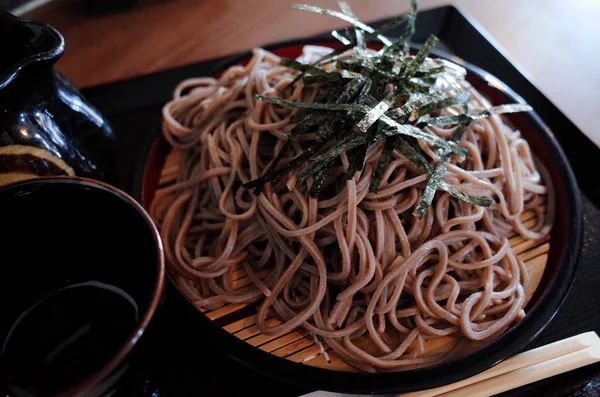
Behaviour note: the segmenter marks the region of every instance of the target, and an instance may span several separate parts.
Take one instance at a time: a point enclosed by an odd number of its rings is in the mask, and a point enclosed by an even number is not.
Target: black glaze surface
[[[560,310],[550,324],[527,348],[531,348],[583,332],[593,330],[600,332],[600,293],[600,274],[597,270],[597,258],[600,253],[600,216],[598,196],[594,194],[597,184],[591,184],[590,163],[600,156],[600,150],[582,133],[510,63],[463,14],[453,7],[442,7],[420,13],[415,38],[416,42],[423,42],[431,32],[442,39],[438,48],[486,69],[509,85],[533,106],[552,130],[569,158],[584,193],[584,243],[574,286]],[[155,368],[153,382],[161,396],[240,395],[298,396],[311,390],[275,380],[257,373],[218,352],[215,347],[220,341],[198,336],[189,325],[197,320],[197,314],[180,308],[187,303],[168,282],[165,305],[170,309],[164,312],[169,327],[165,327],[156,351],[162,358],[161,365]],[[181,80],[189,76],[211,75],[232,59],[227,57],[84,90],[86,96],[110,118],[120,139],[118,164],[121,174],[113,181],[129,191],[140,192],[140,186],[132,183],[134,179],[139,182],[144,156],[150,146],[140,146],[141,141],[151,142],[158,132],[160,121],[160,108],[170,97],[174,86]],[[503,394],[507,396],[592,396],[598,385],[597,376],[600,371],[598,364]],[[191,353],[188,341],[200,338],[204,339],[200,355]],[[224,373],[229,381],[223,382],[220,378]],[[471,363],[476,368],[480,363]]]
[[[25,387],[36,396],[46,396],[47,390],[70,390],[65,396],[106,396],[114,390],[123,391],[122,396],[127,396],[133,382],[143,382],[146,365],[151,363],[152,351],[145,349],[147,327],[160,301],[164,277],[164,267],[160,239],[150,219],[136,202],[124,194],[105,185],[74,178],[45,178],[11,185],[0,190],[0,215],[4,232],[1,238],[0,285],[0,344],[0,395],[20,397],[26,395],[7,391],[7,384]],[[43,364],[44,359],[53,362],[59,368],[71,368],[56,373],[53,379],[44,378],[52,371]],[[33,383],[33,379],[45,383],[45,388]],[[73,361],[67,364],[60,360]]]
[[[53,65],[63,54],[65,46],[62,36],[51,27],[17,18],[6,12],[0,11],[0,146],[17,145],[27,145],[43,149],[63,160],[74,169],[76,175],[103,179],[110,172],[115,156],[115,138],[108,121],[91,105],[87,102],[77,88],[65,77],[53,69]],[[35,170],[38,175],[56,175],[48,167],[38,166]],[[5,173],[11,170],[9,162],[2,162],[0,166],[0,173]]]

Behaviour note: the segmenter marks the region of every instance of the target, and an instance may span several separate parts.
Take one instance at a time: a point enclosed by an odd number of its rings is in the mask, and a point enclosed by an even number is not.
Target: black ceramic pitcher
[[[0,10],[0,185],[37,176],[74,175],[103,179],[110,170],[115,154],[115,139],[109,123],[95,108],[88,104],[75,86],[61,74],[53,69],[53,65],[62,55],[65,48],[64,39],[58,31],[49,26],[21,19]]]

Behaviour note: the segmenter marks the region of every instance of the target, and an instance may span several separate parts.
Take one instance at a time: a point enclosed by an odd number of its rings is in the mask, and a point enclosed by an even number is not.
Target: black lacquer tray
[[[574,170],[584,197],[584,232],[582,250],[574,285],[562,307],[550,324],[527,348],[531,348],[583,332],[594,330],[600,333],[600,274],[596,270],[596,259],[600,251],[599,235],[597,230],[600,226],[600,190],[594,180],[592,161],[600,155],[600,150],[530,82],[504,56],[468,18],[455,8],[449,6],[421,12],[417,22],[417,32],[413,38],[416,43],[423,42],[432,32],[441,39],[438,49],[457,56],[493,74],[518,92],[528,103],[532,105],[552,130],[565,151]],[[247,395],[297,396],[311,391],[277,381],[254,372],[245,366],[209,347],[199,356],[185,348],[188,338],[202,338],[202,335],[191,335],[179,326],[169,326],[182,323],[168,317],[178,313],[163,311],[159,329],[153,330],[151,342],[153,355],[148,363],[152,370],[143,395],[156,396]],[[232,57],[224,57],[166,71],[86,89],[83,94],[111,120],[120,143],[116,169],[110,182],[133,194],[140,191],[140,186],[134,186],[141,178],[142,166],[152,137],[156,135],[161,121],[161,107],[169,99],[176,84],[187,77],[211,75],[230,61]],[[505,393],[502,396],[590,396],[600,393],[600,363]],[[167,296],[178,292],[167,291]]]

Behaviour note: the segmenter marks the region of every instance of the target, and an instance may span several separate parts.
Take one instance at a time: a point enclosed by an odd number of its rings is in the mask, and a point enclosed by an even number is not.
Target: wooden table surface
[[[126,78],[239,51],[270,42],[315,34],[344,26],[343,21],[290,9],[290,0],[140,0],[141,7],[122,13],[99,16],[85,16],[76,1],[57,0],[28,13],[25,17],[49,23],[59,29],[66,38],[67,51],[57,67],[82,88]],[[505,51],[510,59],[580,128],[600,146],[600,127],[597,121],[600,101],[600,0],[421,0],[418,5],[424,9],[452,3],[473,17]],[[405,13],[408,8],[409,0],[349,0],[355,13],[365,22]],[[297,0],[330,8],[336,7],[336,0]]]

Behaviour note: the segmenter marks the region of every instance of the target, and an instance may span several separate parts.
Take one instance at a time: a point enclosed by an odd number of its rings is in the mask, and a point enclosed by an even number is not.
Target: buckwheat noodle
[[[343,176],[349,162],[344,153],[318,200],[307,195],[311,182],[298,183],[293,174],[273,184],[268,183],[259,195],[252,194],[241,185],[260,176],[283,146],[297,110],[254,100],[256,94],[278,96],[294,101],[311,102],[319,95],[318,87],[296,84],[292,90],[282,91],[294,79],[296,73],[280,65],[278,56],[258,48],[245,66],[232,66],[218,78],[194,78],[183,81],[175,90],[173,98],[163,109],[165,139],[182,155],[175,183],[158,191],[150,210],[160,228],[171,272],[181,292],[200,308],[215,309],[230,303],[258,302],[257,328],[267,335],[281,335],[302,327],[323,341],[348,363],[364,371],[394,371],[437,363],[449,353],[422,355],[423,341],[450,335],[464,340],[485,341],[492,339],[524,316],[525,293],[528,287],[528,270],[509,245],[508,238],[517,234],[526,239],[541,239],[549,234],[554,215],[554,199],[549,177],[535,162],[527,142],[495,115],[471,124],[460,144],[471,154],[466,160],[453,159],[444,180],[462,192],[495,199],[490,208],[471,205],[440,191],[421,221],[412,215],[429,177],[397,152],[386,169],[378,193],[369,192],[370,181],[383,145],[375,145],[368,149],[364,170],[350,179]],[[468,105],[474,110],[488,108],[491,104],[471,87],[473,98]],[[303,137],[285,154],[288,160],[301,153],[311,136]],[[243,268],[252,283],[237,289],[232,277]],[[307,46],[301,58],[305,62],[316,59],[325,49]],[[428,128],[430,132],[447,139],[455,128]],[[433,166],[439,158],[435,150],[420,142]],[[534,222],[522,223],[521,216],[526,210],[535,212]],[[281,319],[280,325],[270,326],[269,317]]]

